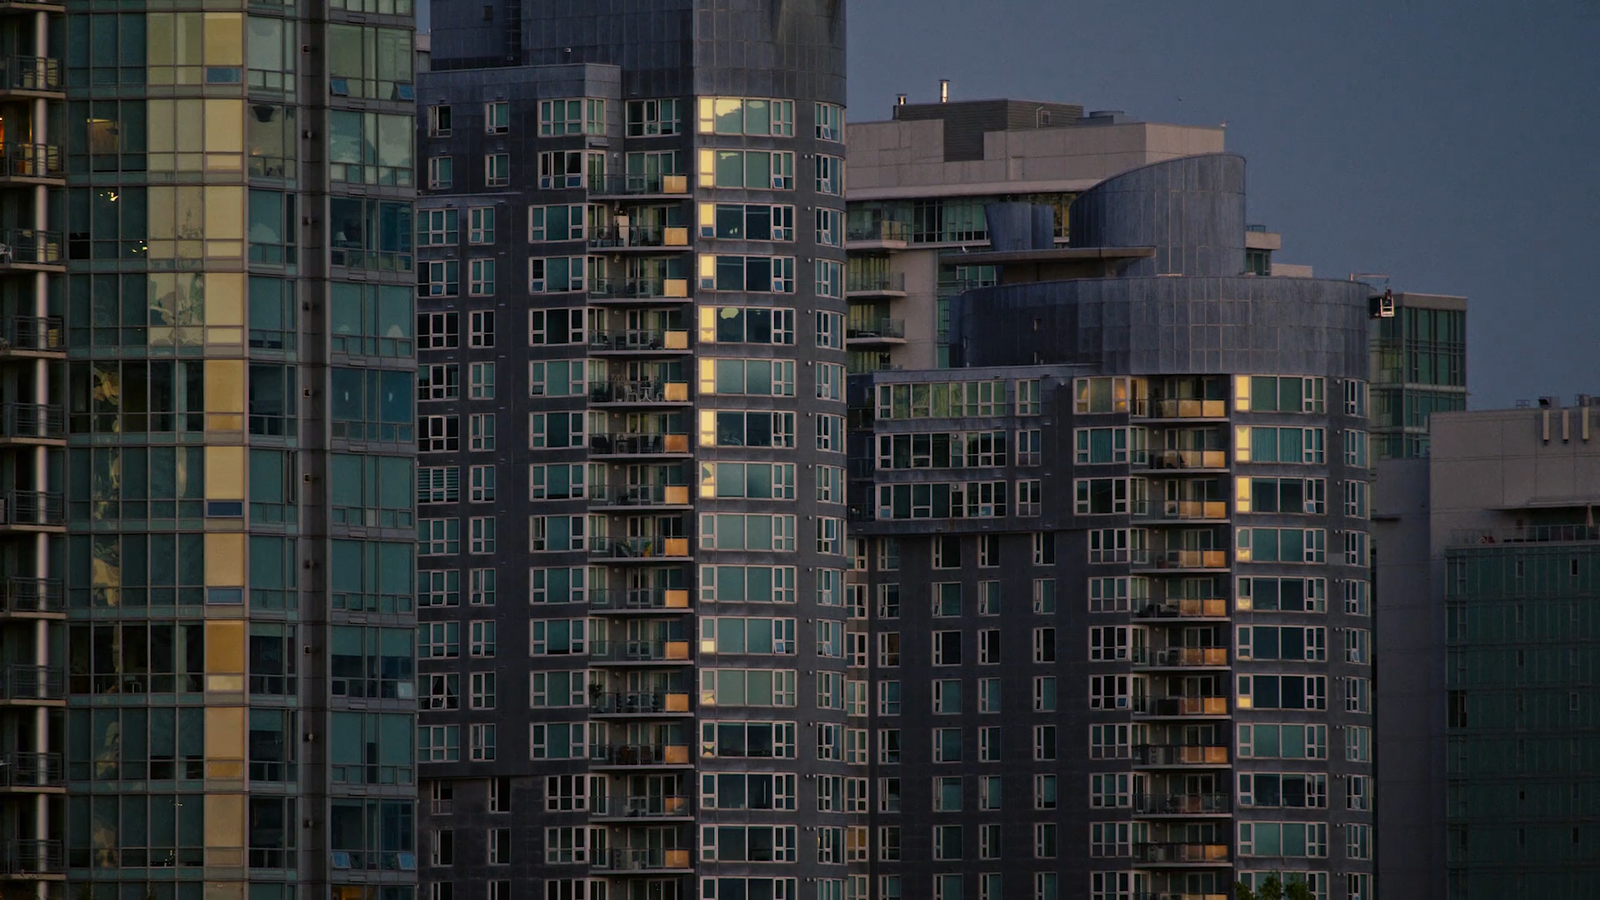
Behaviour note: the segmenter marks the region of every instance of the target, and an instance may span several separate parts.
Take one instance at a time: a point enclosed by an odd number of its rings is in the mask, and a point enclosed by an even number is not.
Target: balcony
[[[0,359],[15,358],[64,358],[65,354],[62,319],[58,317],[36,317],[14,316],[0,321]]]
[[[63,668],[23,664],[13,664],[0,669],[0,701],[27,704],[62,701],[65,697]]]
[[[56,492],[26,491],[15,491],[8,495],[0,496],[0,533],[32,533],[64,530],[64,507],[63,494]]]
[[[651,562],[665,559],[686,561],[690,559],[689,539],[685,537],[614,537],[598,536],[590,539],[590,552],[591,558],[637,562]]]
[[[1135,401],[1133,414],[1137,417],[1152,419],[1181,420],[1212,419],[1227,419],[1227,400],[1221,399],[1168,399],[1142,398]]]
[[[1165,571],[1226,571],[1228,567],[1228,551],[1207,549],[1203,550],[1134,550],[1131,554],[1131,562],[1134,569]]]
[[[57,99],[64,98],[60,61],[51,57],[18,56],[0,57],[0,100],[9,99],[36,98]],[[10,6],[14,9],[20,8],[11,0]]]
[[[33,13],[37,12],[56,13],[65,13],[65,5],[64,0],[0,0],[0,14],[9,13]]]
[[[64,861],[61,841],[20,839],[9,841],[0,847],[0,876],[19,877],[58,875],[64,874]]]
[[[591,755],[591,765],[598,767],[687,767],[692,766],[690,748],[687,744],[616,744],[595,746]]]
[[[688,384],[684,382],[671,382],[653,378],[637,379],[616,379],[589,383],[589,399],[592,404],[618,406],[672,404],[688,405],[689,401]]]
[[[1172,471],[1207,471],[1224,470],[1228,467],[1227,450],[1170,450],[1149,450],[1144,464],[1151,470]]]
[[[1137,862],[1154,865],[1201,865],[1213,867],[1230,865],[1230,849],[1227,843],[1140,843],[1134,845],[1133,859]]]
[[[685,278],[643,278],[591,278],[587,292],[590,300],[596,302],[617,301],[627,303],[643,301],[684,302],[689,300],[689,281]]]
[[[685,226],[653,226],[637,225],[621,226],[613,224],[590,228],[587,241],[592,249],[617,251],[634,249],[649,250],[689,250],[689,229]]]
[[[883,319],[873,322],[851,323],[847,325],[846,341],[848,345],[862,346],[875,345],[893,345],[905,343],[905,320],[893,319]]]
[[[624,613],[655,612],[680,613],[689,610],[689,591],[685,589],[655,588],[636,588],[622,590],[596,589],[588,591],[588,602],[591,610],[602,612],[620,612]]]
[[[65,174],[60,146],[51,144],[7,143],[0,145],[0,184],[35,185],[65,185]]]
[[[1225,521],[1228,517],[1228,502],[1221,500],[1142,500],[1133,502],[1132,514],[1135,519],[1162,521]]]
[[[688,796],[666,795],[645,795],[641,796],[606,797],[596,798],[591,801],[591,819],[693,819],[693,814]]]
[[[18,271],[63,271],[65,266],[62,241],[60,232],[31,229],[13,228],[0,230],[0,273]]]
[[[1132,712],[1136,717],[1157,718],[1190,718],[1225,717],[1229,715],[1228,698],[1224,696],[1186,696],[1182,697],[1135,697]]]
[[[23,617],[44,615],[57,616],[64,614],[65,609],[63,584],[60,580],[17,576],[6,576],[0,579],[0,617],[15,616]]]
[[[637,716],[641,717],[684,716],[691,715],[690,696],[687,692],[649,691],[605,692],[591,692],[589,707],[591,715],[604,716]]]
[[[846,249],[852,251],[895,250],[906,248],[910,238],[910,228],[908,223],[887,219],[876,219],[868,222],[847,225],[846,234]]]
[[[0,445],[61,445],[65,443],[64,413],[62,406],[21,403],[11,403],[0,407]]]
[[[64,789],[65,783],[62,754],[56,753],[16,752],[0,758],[0,791],[9,790],[32,791],[40,789]]]
[[[627,457],[688,455],[690,451],[689,438],[687,434],[660,433],[656,434],[624,433],[591,434],[589,440],[591,456],[618,456]]]
[[[591,640],[588,645],[590,662],[601,664],[639,664],[690,663],[689,642],[685,640]]]
[[[898,298],[906,296],[905,279],[904,273],[875,272],[865,273],[846,273],[846,296],[851,299],[884,298]]]
[[[1141,646],[1133,648],[1132,663],[1135,668],[1172,669],[1197,668],[1224,668],[1228,666],[1228,649],[1219,647],[1179,647],[1156,649]]]
[[[1228,600],[1220,598],[1170,598],[1160,602],[1146,602],[1141,606],[1136,606],[1133,611],[1133,619],[1222,619],[1228,617]]]
[[[629,197],[634,198],[654,196],[667,197],[682,197],[688,195],[688,175],[640,174],[609,174],[600,176],[591,176],[588,180],[589,192],[593,198],[610,197]]]
[[[1224,745],[1159,745],[1143,744],[1134,747],[1134,764],[1138,766],[1163,767],[1205,767],[1220,766],[1225,767],[1229,765],[1229,747]]]
[[[639,848],[620,848],[611,850],[597,857],[596,867],[617,871],[667,872],[686,872],[691,870],[691,853],[686,849]]]
[[[690,505],[690,487],[677,485],[596,485],[589,488],[590,506],[635,508],[648,507],[686,507]]]
[[[591,332],[589,336],[589,352],[594,355],[649,354],[676,354],[689,352],[688,332],[683,330],[645,329],[631,329],[622,331],[600,332]]]
[[[1196,816],[1225,815],[1231,812],[1230,796],[1225,793],[1194,793],[1190,794],[1139,794],[1134,796],[1134,810],[1136,815],[1147,816]]]

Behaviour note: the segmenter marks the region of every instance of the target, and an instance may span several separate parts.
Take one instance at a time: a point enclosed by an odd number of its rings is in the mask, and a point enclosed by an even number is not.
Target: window
[[[1327,758],[1327,725],[1256,723],[1238,725],[1238,754],[1240,758],[1268,759],[1272,758],[1317,760]]]
[[[459,466],[424,466],[417,469],[417,481],[416,496],[418,504],[455,502],[459,501]]]
[[[937,715],[951,715],[960,713],[962,704],[962,692],[963,682],[959,679],[937,679],[932,682],[932,712]]]
[[[539,101],[539,133],[541,137],[583,134],[603,135],[605,131],[605,99],[561,99]]]
[[[1326,578],[1312,578],[1246,577],[1237,580],[1236,603],[1239,609],[1261,612],[1281,611],[1288,612],[1326,612]]]
[[[485,154],[485,186],[490,187],[497,187],[509,185],[510,163],[510,155],[503,153]]]
[[[491,710],[495,708],[496,700],[496,673],[490,672],[475,672],[470,674],[470,698],[471,708],[477,710]]]
[[[494,412],[483,414],[471,414],[469,421],[470,428],[469,441],[469,449],[473,451],[492,451],[495,447],[495,428],[496,422]]]
[[[823,103],[816,103],[814,115],[815,135],[816,139],[834,142],[842,142],[844,138],[844,109],[838,105]]]
[[[961,641],[962,631],[936,631],[931,634],[933,661],[934,666],[952,666],[961,664]]]
[[[1325,661],[1327,657],[1326,650],[1326,626],[1253,626],[1243,625],[1238,627],[1236,649],[1238,659],[1308,661]]]
[[[484,103],[485,134],[504,134],[509,132],[510,114],[510,104],[505,101],[492,101]]]
[[[475,761],[491,761],[495,759],[496,729],[494,724],[470,724],[469,730],[471,749],[471,759]]]
[[[445,555],[460,553],[459,519],[453,518],[418,519],[418,533],[419,555]]]
[[[1089,629],[1089,661],[1094,662],[1104,662],[1125,660],[1130,658],[1130,635],[1131,629],[1127,626],[1096,626]]]
[[[494,348],[495,312],[491,310],[480,310],[469,312],[469,347],[478,348]]]
[[[1033,679],[1033,708],[1034,712],[1051,713],[1056,712],[1058,708],[1058,691],[1057,680],[1055,676],[1038,676]]]
[[[477,620],[470,623],[470,653],[473,658],[492,658],[495,654],[495,620]]]
[[[1124,808],[1132,806],[1131,774],[1127,773],[1090,774],[1090,789],[1089,796],[1091,808]]]
[[[1057,609],[1057,595],[1055,579],[1049,578],[1034,579],[1033,586],[1033,613],[1044,615],[1054,615]]]
[[[1237,798],[1240,807],[1273,808],[1327,808],[1327,774],[1281,773],[1239,773]]]
[[[1129,675],[1091,675],[1089,680],[1090,708],[1106,710],[1130,708],[1130,700]]]
[[[454,451],[459,449],[459,418],[455,416],[424,416],[419,418],[419,452],[437,452]]]
[[[1075,493],[1076,499],[1075,510],[1078,515],[1126,514],[1129,510],[1129,494],[1130,480],[1126,478],[1091,478],[1075,480]]]
[[[1018,516],[1035,516],[1040,515],[1042,508],[1042,481],[1038,479],[1023,479],[1017,481],[1017,502],[1016,511]]]
[[[492,296],[495,292],[495,259],[474,259],[469,261],[469,296]]]
[[[815,158],[815,188],[818,193],[837,196],[842,195],[844,187],[844,160],[839,157],[817,154]]]
[[[791,100],[720,97],[699,97],[698,102],[698,131],[702,134],[746,135],[794,137],[794,104]]]
[[[430,137],[449,137],[452,132],[452,108],[448,105],[434,105],[428,107],[428,133]]]
[[[960,860],[962,856],[962,825],[939,825],[933,827],[933,858],[937,861],[947,861]],[[960,884],[961,875],[936,875],[934,877],[936,888],[936,897],[942,900],[961,900],[963,893],[955,886]]]
[[[1015,400],[1017,416],[1032,416],[1040,414],[1042,402],[1041,382],[1037,379],[1026,379],[1016,381],[1016,395]]]
[[[1051,725],[1039,725],[1033,727],[1033,757],[1035,761],[1053,761],[1057,759],[1057,726]]]
[[[491,207],[474,207],[469,209],[469,244],[493,244],[495,240],[495,210]]]
[[[1240,562],[1323,563],[1326,557],[1326,533],[1324,529],[1270,528],[1238,528],[1236,539],[1236,559]]]
[[[1048,859],[1055,858],[1058,853],[1058,825],[1052,821],[1034,824],[1034,857],[1040,859]]]
[[[1238,852],[1242,856],[1287,857],[1307,857],[1318,858],[1327,856],[1327,823],[1303,823],[1239,822],[1238,827]]]
[[[1235,426],[1235,461],[1242,462],[1299,464],[1323,464],[1325,460],[1325,430],[1321,428],[1301,428],[1262,426]]]
[[[1344,384],[1345,415],[1365,419],[1368,415],[1368,407],[1370,392],[1368,382],[1352,379],[1347,379]]]
[[[1326,710],[1326,676],[1276,675],[1238,675],[1238,701],[1240,709],[1299,709]]]
[[[586,257],[572,257],[552,257],[548,258],[530,257],[529,262],[529,293],[565,293],[585,290]]]
[[[841,210],[819,207],[815,214],[815,241],[819,246],[842,247],[844,214]]]
[[[469,570],[469,604],[476,606],[490,606],[495,605],[495,570],[491,568],[479,568]]]
[[[844,318],[841,314],[818,311],[815,319],[816,329],[816,347],[830,349],[843,349],[845,337]]]
[[[676,135],[681,133],[679,103],[677,99],[632,100],[627,103],[626,116],[627,136],[632,137],[647,137]]]
[[[437,156],[428,158],[428,188],[437,190],[448,189],[453,186],[453,158],[449,156]]]
[[[1320,377],[1282,376],[1241,376],[1235,376],[1235,411],[1246,412],[1320,413],[1325,411],[1324,393],[1325,381]]]
[[[495,552],[496,536],[496,520],[492,517],[473,517],[469,520],[470,526],[470,539],[469,552],[473,554],[491,554]]]
[[[1344,435],[1344,443],[1345,461],[1347,466],[1364,469],[1369,467],[1370,447],[1370,435],[1366,432],[1354,430],[1345,430]]]
[[[430,209],[417,211],[418,228],[417,241],[418,246],[442,246],[454,244],[458,241],[459,212],[453,209]]]
[[[460,760],[459,745],[459,726],[424,725],[418,728],[418,762],[454,762]]]
[[[418,574],[418,605],[425,607],[445,607],[458,606],[460,599],[460,572],[456,570],[420,570]]]
[[[699,309],[699,340],[703,343],[746,343],[768,345],[794,345],[795,313],[793,309],[779,308],[711,307],[706,306]]]
[[[1236,510],[1241,513],[1271,513],[1295,515],[1323,515],[1326,511],[1326,479],[1318,478],[1236,477],[1235,504]]]
[[[453,349],[458,346],[459,336],[459,313],[420,313],[417,318],[417,340],[419,349]]]
[[[451,260],[436,260],[434,261],[419,261],[417,265],[418,275],[418,296],[451,297],[459,295],[459,261]]]
[[[1056,636],[1054,627],[1033,628],[1033,662],[1038,663],[1052,663],[1056,661]]]

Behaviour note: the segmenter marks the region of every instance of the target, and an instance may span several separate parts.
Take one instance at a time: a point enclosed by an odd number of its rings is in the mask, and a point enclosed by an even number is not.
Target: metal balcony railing
[[[0,844],[0,875],[64,874],[63,842],[53,840],[19,839]]]
[[[1216,569],[1227,568],[1228,551],[1223,550],[1135,550],[1130,553],[1132,565],[1149,568],[1166,569]]]
[[[2,143],[0,147],[0,178],[21,178],[54,179],[65,177],[62,154],[59,145],[32,143]]]
[[[1133,859],[1138,862],[1155,863],[1191,863],[1217,866],[1228,864],[1230,859],[1230,849],[1227,843],[1140,843],[1134,845]]]
[[[13,788],[46,787],[60,787],[65,784],[62,754],[56,753],[18,752],[0,757],[0,787]]]
[[[654,378],[636,379],[618,379],[589,382],[589,400],[594,403],[636,404],[689,402],[687,382],[675,382]]]
[[[1163,419],[1213,418],[1225,418],[1227,414],[1227,401],[1220,399],[1183,399],[1138,398],[1132,402],[1132,412],[1133,416]]]
[[[591,278],[587,290],[591,299],[689,299],[688,280],[684,278]]]
[[[64,412],[62,406],[25,403],[9,403],[0,408],[0,438],[23,439],[61,439],[65,435]]]
[[[23,56],[9,56],[0,62],[0,91],[58,92],[62,90],[61,61],[47,57]]]
[[[566,187],[586,186],[591,193],[605,195],[672,194],[688,194],[688,176],[668,174],[607,174],[582,177],[576,186],[569,182]]]
[[[632,507],[670,505],[686,505],[690,502],[691,490],[688,486],[674,485],[590,485],[589,490],[591,505]]]
[[[905,273],[864,272],[846,273],[846,293],[903,293],[905,289]]]
[[[591,815],[597,817],[620,818],[658,818],[689,817],[693,815],[689,797],[680,795],[643,795],[639,796],[621,796],[597,798],[591,801]]]
[[[1182,697],[1135,697],[1131,711],[1136,715],[1159,717],[1188,717],[1219,716],[1228,715],[1228,698],[1224,696],[1186,696]]]
[[[0,670],[0,700],[23,701],[50,700],[62,700],[66,694],[63,668],[25,664],[12,664]]]
[[[638,588],[634,589],[592,589],[587,594],[589,606],[597,610],[634,611],[663,610],[687,610],[689,606],[689,591],[685,589],[657,588]]]
[[[1136,814],[1153,815],[1204,815],[1225,814],[1231,811],[1230,795],[1223,793],[1185,793],[1181,794],[1139,794],[1134,796],[1134,809]]]
[[[688,350],[688,333],[684,330],[650,329],[628,329],[617,331],[596,331],[589,334],[589,348],[591,352],[646,352],[680,350]]]
[[[847,339],[863,341],[891,339],[905,339],[905,321],[898,319],[882,319],[875,321],[847,323]]]
[[[1227,467],[1227,451],[1218,449],[1196,450],[1158,450],[1149,450],[1145,462],[1152,469],[1158,470],[1189,469],[1223,469]]]
[[[1226,618],[1228,614],[1228,600],[1220,598],[1170,598],[1163,601],[1155,602],[1134,600],[1132,616],[1137,619],[1185,618]]]
[[[597,855],[596,866],[614,871],[667,871],[691,868],[691,852],[685,849],[645,848],[619,848]]]
[[[1141,646],[1133,648],[1132,661],[1134,666],[1160,668],[1226,667],[1228,663],[1228,649],[1218,647],[1173,647],[1157,649]]]
[[[591,714],[608,715],[643,715],[647,716],[685,714],[690,712],[689,694],[685,691],[651,691],[599,692],[591,693],[589,707]]]
[[[33,352],[64,352],[63,321],[58,317],[37,317],[15,316],[0,320],[0,354],[10,351]]]
[[[910,228],[908,223],[885,218],[847,224],[846,233],[846,242],[907,242],[910,238]]]
[[[688,640],[591,640],[588,645],[590,661],[598,663],[613,662],[617,663],[690,662],[690,646]]]
[[[664,537],[613,537],[599,536],[590,539],[590,556],[626,559],[642,559],[668,557],[685,558],[689,557],[689,539]]]
[[[1132,502],[1132,515],[1140,518],[1166,520],[1191,520],[1226,519],[1228,515],[1228,502],[1221,500],[1136,500]]]
[[[64,498],[60,492],[14,491],[0,498],[0,527],[59,527],[64,525]]]
[[[687,249],[689,242],[689,229],[685,226],[660,226],[630,225],[625,227],[613,224],[590,228],[587,241],[592,247],[620,249],[631,248],[648,248]]]
[[[591,434],[589,440],[591,452],[600,455],[657,455],[689,452],[689,436],[685,434],[645,434],[619,433]]]
[[[602,765],[639,766],[689,765],[691,761],[689,745],[685,744],[617,744],[596,746],[592,749],[591,761]]]
[[[11,228],[0,230],[0,267],[19,265],[62,265],[64,261],[62,250],[63,246],[61,233],[56,231],[43,231],[35,229]]]
[[[59,580],[16,576],[0,577],[0,613],[59,613],[65,610],[63,582]]]

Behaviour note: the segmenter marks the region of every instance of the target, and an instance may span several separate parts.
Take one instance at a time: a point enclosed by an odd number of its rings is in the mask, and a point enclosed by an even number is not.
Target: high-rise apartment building
[[[1600,588],[1600,531],[1593,522],[1600,465],[1600,407],[1581,395],[1575,408],[1546,397],[1541,408],[1434,414],[1429,459],[1385,462],[1378,594],[1384,691],[1379,724],[1380,818],[1385,836],[1380,864],[1386,891],[1454,899],[1586,896],[1600,842],[1595,822],[1600,806],[1600,763],[1592,739],[1599,694],[1593,676],[1600,653],[1600,629],[1593,611]]]
[[[792,900],[866,898],[864,681],[849,652],[844,587],[845,491],[844,11],[841,2],[658,0],[599,5],[544,2],[436,10],[430,73],[419,84],[418,158],[428,177],[419,207],[419,535],[422,834],[428,900]]]
[[[876,372],[851,377],[851,612],[863,620],[870,789],[870,854],[873,897],[1216,898],[1277,872],[1328,900],[1371,900],[1374,891],[1367,285],[1348,281],[1256,277],[1247,270],[1243,159],[1214,153],[1160,162],[1117,175],[1078,195],[1069,210],[1070,244],[1058,246],[1049,211],[993,205],[986,219],[994,249],[966,254],[963,265],[996,266],[995,286],[963,293],[951,311],[951,345],[960,369]]]
[[[0,3],[0,281],[4,496],[0,506],[0,893],[9,898],[189,900],[411,900],[415,892],[414,502],[413,23],[410,0],[110,6],[73,1]]]
[[[1428,418],[1433,412],[1465,410],[1467,401],[1466,297],[1401,292],[1392,294],[1392,314],[1373,319],[1372,349],[1373,449],[1380,459],[1406,459],[1427,455],[1429,442]]]
[[[966,289],[996,284],[996,264],[966,261],[961,254],[991,248],[985,205],[997,201],[1025,202],[1049,208],[1054,242],[1068,244],[1068,208],[1076,195],[1104,179],[1142,165],[1176,157],[1223,150],[1223,129],[1138,122],[1118,111],[1086,111],[1081,105],[1015,100],[981,100],[895,105],[889,121],[853,122],[850,129],[846,291],[849,304],[847,335],[851,371],[949,367],[950,300]],[[1252,231],[1246,235],[1252,262],[1263,268],[1278,236]]]

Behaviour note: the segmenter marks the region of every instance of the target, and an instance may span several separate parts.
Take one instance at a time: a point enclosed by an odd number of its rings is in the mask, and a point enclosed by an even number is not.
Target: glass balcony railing
[[[687,382],[674,382],[653,378],[616,379],[589,382],[589,398],[591,403],[628,404],[679,403],[689,401],[688,386]]]
[[[592,505],[630,507],[676,505],[686,505],[690,503],[690,487],[678,485],[590,485],[588,492]]]
[[[691,852],[685,849],[643,848],[618,848],[598,855],[596,860],[597,868],[608,869],[612,871],[662,871],[687,870],[691,868]]]
[[[687,640],[591,640],[588,645],[591,662],[612,663],[688,662],[690,658],[690,646]]]
[[[623,766],[686,766],[691,764],[690,747],[686,744],[621,744],[599,745],[592,748],[591,762],[600,765]]]
[[[1139,398],[1132,403],[1134,416],[1158,419],[1178,419],[1227,418],[1227,401],[1222,399],[1173,399]]]
[[[636,225],[622,226],[612,224],[590,228],[587,240],[591,247],[605,249],[650,248],[687,249],[689,245],[689,229],[685,226],[658,226]]]
[[[591,800],[591,813],[593,817],[639,819],[688,817],[693,816],[689,797],[680,795],[643,795],[629,796],[602,797]]]
[[[587,290],[590,299],[607,300],[667,299],[672,300],[689,299],[689,281],[685,278],[662,277],[658,278],[642,277],[638,278],[591,278]]]
[[[875,341],[892,340],[903,340],[905,336],[905,321],[898,319],[883,319],[874,321],[847,323],[847,340],[870,343]]]
[[[592,557],[621,559],[689,558],[689,539],[684,537],[616,537],[598,536],[590,539],[590,553]]]
[[[1188,470],[1225,469],[1228,464],[1226,450],[1158,450],[1149,450],[1145,462],[1151,470]]]
[[[1154,766],[1208,766],[1227,765],[1229,761],[1229,747],[1221,745],[1158,745],[1147,744],[1134,746],[1134,762],[1139,765]]]
[[[846,230],[846,242],[893,242],[904,243],[910,240],[910,228],[908,223],[887,219],[877,219],[873,220],[848,223]]]
[[[672,434],[668,433],[646,434],[624,432],[595,434],[589,436],[590,453],[598,455],[642,456],[649,455],[686,454],[690,452],[688,434]]]
[[[685,589],[661,588],[634,588],[630,589],[593,589],[587,592],[588,605],[594,610],[610,611],[689,610],[689,591]]]
[[[1140,646],[1133,648],[1132,659],[1133,666],[1152,668],[1185,668],[1226,667],[1228,663],[1228,649],[1219,647],[1171,647],[1158,649]]]
[[[1184,697],[1135,697],[1132,709],[1135,716],[1166,717],[1190,717],[1223,716],[1228,715],[1228,698],[1224,696],[1188,696]]]
[[[590,333],[588,346],[591,352],[608,353],[671,351],[688,350],[688,332],[684,330],[646,329],[629,329],[618,331],[596,331]]]
[[[1160,569],[1185,570],[1226,569],[1228,565],[1228,552],[1224,550],[1178,550],[1131,550],[1131,563],[1137,567]]]
[[[590,194],[618,196],[649,194],[683,195],[688,193],[688,176],[667,174],[608,174],[604,175],[579,176],[578,184],[568,183],[568,188],[581,186],[586,182]]]
[[[1132,504],[1132,515],[1137,518],[1165,520],[1203,520],[1224,519],[1228,518],[1228,502],[1221,500],[1134,500]]]
[[[1132,610],[1133,618],[1140,619],[1185,618],[1226,618],[1228,614],[1228,600],[1221,598],[1169,598],[1162,601],[1135,601]]]
[[[690,696],[687,692],[655,691],[602,692],[591,693],[589,707],[591,714],[604,715],[635,715],[652,716],[690,714]]]
[[[1229,865],[1230,849],[1227,843],[1140,843],[1134,845],[1133,859],[1137,862],[1157,864],[1199,864],[1211,866]]]
[[[1149,815],[1212,815],[1229,813],[1231,809],[1230,796],[1224,793],[1185,793],[1181,794],[1139,794],[1134,796],[1134,809],[1136,814]]]
[[[905,293],[905,273],[875,272],[853,272],[846,275],[846,294]]]

